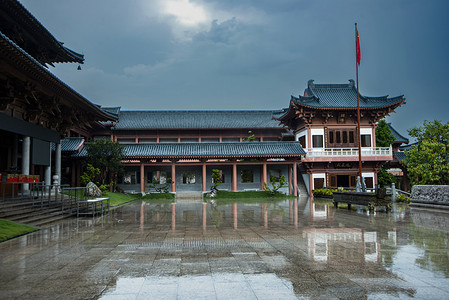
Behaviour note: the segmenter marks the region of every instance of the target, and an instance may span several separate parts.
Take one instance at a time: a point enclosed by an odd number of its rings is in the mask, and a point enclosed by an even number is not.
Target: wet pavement
[[[155,204],[137,202],[111,212],[105,217],[74,219],[45,228],[40,231],[0,244],[0,299],[7,299],[230,299],[449,299],[449,213],[396,207],[393,213],[378,212],[371,215],[363,211],[350,211],[302,198],[298,200],[259,203],[216,205],[199,203]]]

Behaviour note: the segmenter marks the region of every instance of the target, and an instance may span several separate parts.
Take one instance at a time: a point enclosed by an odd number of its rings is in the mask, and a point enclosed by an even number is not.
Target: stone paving
[[[31,234],[0,244],[0,299],[288,299],[449,299],[449,214],[435,211],[398,208],[391,214],[380,212],[370,215],[362,211],[335,210],[332,206],[302,198],[298,200],[246,204],[214,205],[200,203],[154,204],[137,202],[114,211],[103,217],[75,219],[64,221]]]

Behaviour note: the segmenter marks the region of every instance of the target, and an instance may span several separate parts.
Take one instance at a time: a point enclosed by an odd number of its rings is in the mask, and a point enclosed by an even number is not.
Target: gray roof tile
[[[348,84],[317,84],[313,83],[313,80],[309,80],[306,92],[307,96],[291,97],[292,101],[300,104],[318,108],[357,108],[357,90],[353,80],[350,80]],[[400,103],[405,100],[403,95],[391,98],[387,96],[373,97],[364,96],[359,93],[360,105],[360,109],[384,107]]]
[[[130,158],[214,158],[237,157],[284,157],[304,155],[305,152],[298,142],[224,142],[220,143],[126,143],[122,144],[125,149],[125,157]],[[75,154],[76,157],[82,157],[86,156],[86,149],[84,148],[79,154]]]
[[[392,134],[396,139],[394,143],[403,143],[408,144],[409,142],[409,140],[405,137],[403,136],[392,127],[391,123],[387,123],[388,127],[389,127]]]
[[[394,154],[394,156],[398,158],[399,161],[402,161],[406,159],[406,155],[405,152],[399,151],[395,151]]]
[[[242,128],[246,129],[269,128],[282,128],[277,120],[273,120],[273,111],[180,111],[120,111],[119,120],[114,129],[223,129]]]
[[[67,137],[61,140],[61,152],[75,152],[79,150],[83,146],[84,142],[84,138],[82,137]],[[52,146],[52,151],[55,151],[55,147],[56,148],[54,143],[52,143],[51,148]]]

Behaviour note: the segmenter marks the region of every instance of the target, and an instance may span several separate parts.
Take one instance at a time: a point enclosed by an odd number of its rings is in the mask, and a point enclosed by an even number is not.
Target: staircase
[[[203,198],[203,192],[177,192],[176,195],[176,202],[202,202]]]
[[[32,199],[16,199],[12,200],[8,200],[0,201],[0,218],[19,223],[40,227],[51,224],[52,223],[73,216],[70,214],[64,214],[62,210],[61,206],[54,206],[42,205]]]
[[[305,184],[304,180],[301,174],[299,173],[297,177],[297,185],[299,192],[300,196],[303,197],[307,197],[309,196],[306,185]]]

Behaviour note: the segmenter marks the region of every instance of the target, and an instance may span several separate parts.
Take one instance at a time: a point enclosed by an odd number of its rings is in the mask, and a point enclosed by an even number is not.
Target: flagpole
[[[358,57],[360,49],[357,48],[361,47],[359,45],[359,40],[357,27],[357,23],[355,23],[355,30],[356,50],[356,75],[357,95],[357,128],[358,144],[359,164],[359,172],[360,180],[362,181],[362,170],[361,149],[361,137],[360,118],[360,113],[359,96],[359,92],[358,71],[359,59]]]

